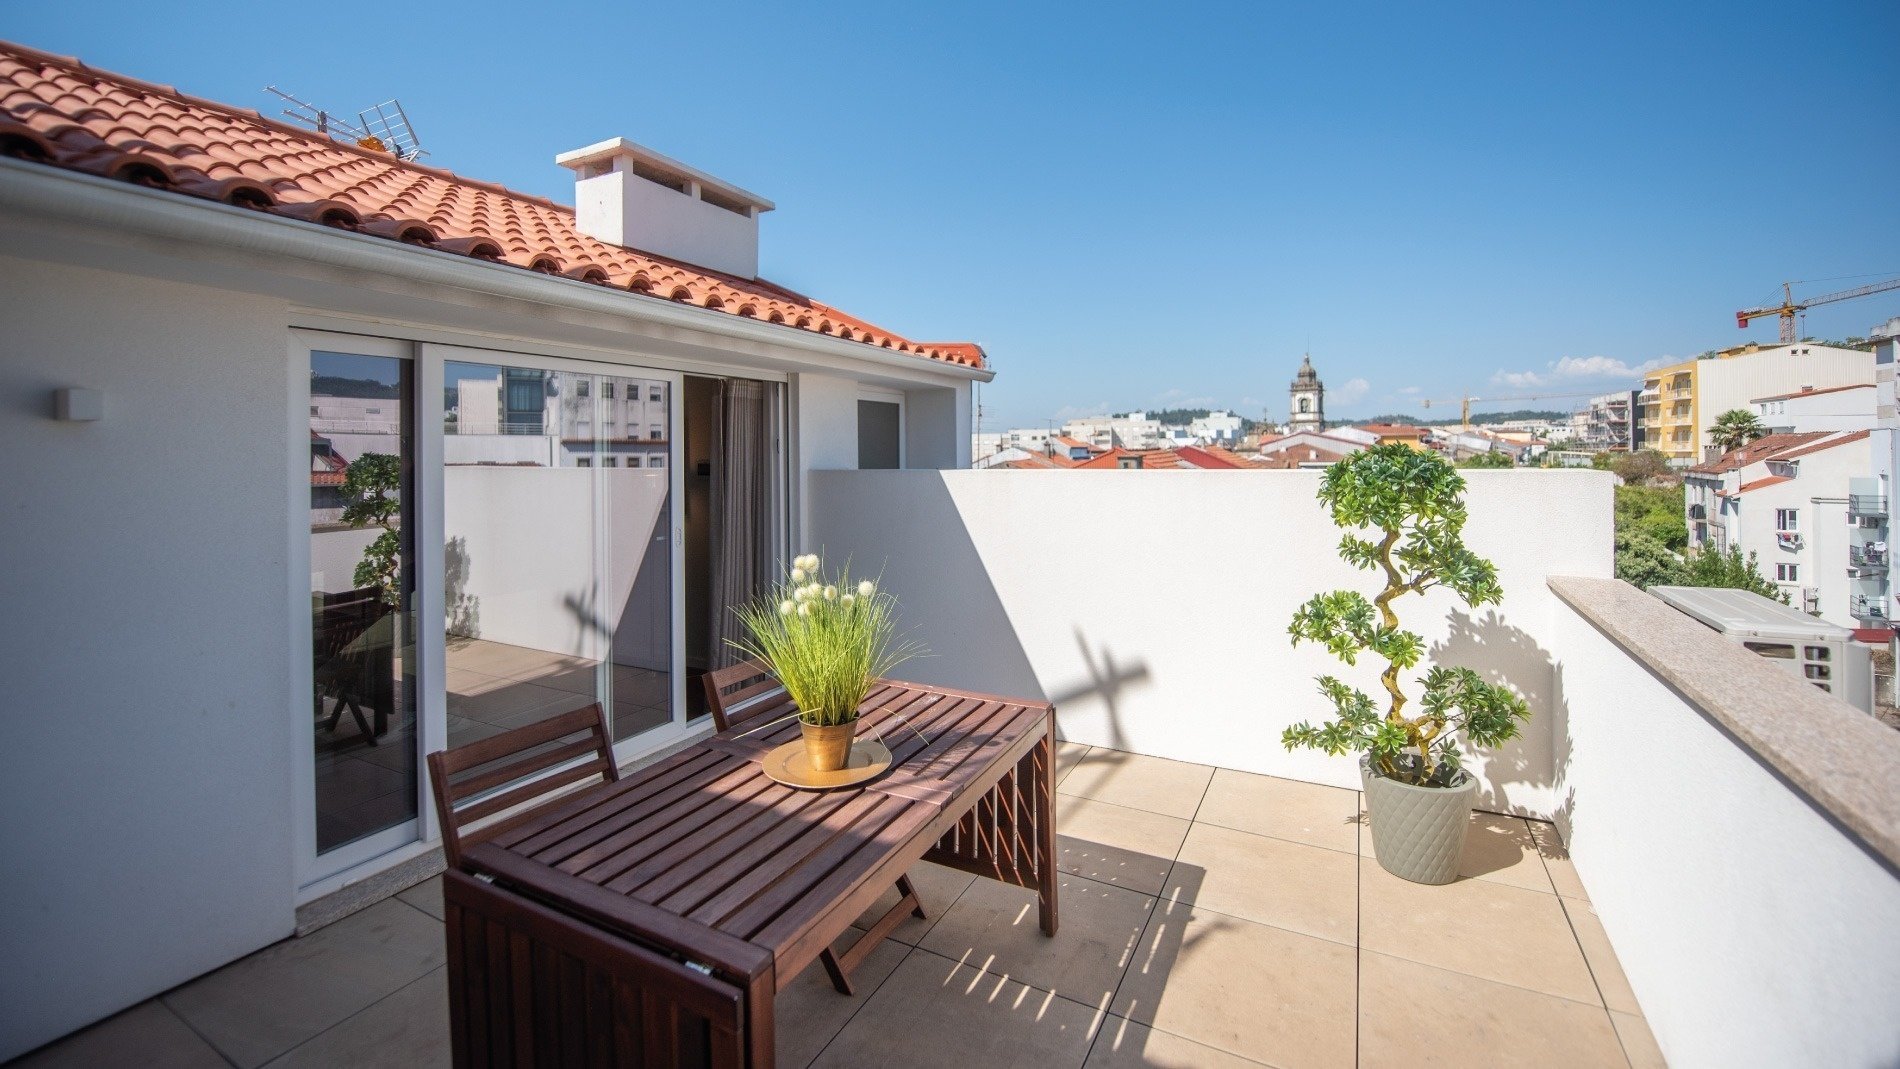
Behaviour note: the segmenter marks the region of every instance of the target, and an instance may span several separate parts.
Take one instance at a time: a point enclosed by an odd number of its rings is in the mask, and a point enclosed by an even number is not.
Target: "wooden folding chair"
[[[540,807],[536,802],[597,775],[606,783],[620,779],[599,703],[449,750],[430,753],[426,758],[448,866],[459,869],[463,847],[490,838],[532,816]],[[591,758],[569,768],[548,772],[591,753]],[[576,741],[561,741],[578,733]]]
[[[783,685],[763,662],[748,660],[702,675],[706,697],[717,731],[722,733],[734,727],[761,727],[792,715],[795,709]],[[819,955],[835,988],[844,995],[854,994],[848,976],[900,921],[905,911],[922,920],[928,916],[907,874],[894,881],[900,900],[842,955],[835,955],[828,947]]]

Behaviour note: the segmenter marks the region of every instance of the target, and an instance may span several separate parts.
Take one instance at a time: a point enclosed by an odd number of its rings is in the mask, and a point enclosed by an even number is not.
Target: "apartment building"
[[[1622,390],[1591,398],[1574,414],[1570,427],[1570,436],[1586,447],[1600,449],[1625,449],[1634,451],[1642,447],[1640,411],[1643,390]]]
[[[1843,432],[1819,431],[1772,435],[1687,470],[1684,475],[1686,519],[1692,547],[1725,553],[1731,546],[1755,555],[1760,572],[1786,593],[1792,606],[1844,627],[1883,626],[1888,614],[1886,497],[1874,472],[1874,446],[1870,429]]]
[[[1650,371],[1639,394],[1640,428],[1646,447],[1658,449],[1677,466],[1687,466],[1714,459],[1708,432],[1721,413],[1736,409],[1750,410],[1754,399],[1873,382],[1873,353],[1804,342],[1774,346],[1746,345]]]
[[[1853,385],[1818,389],[1811,388],[1753,399],[1751,405],[1764,427],[1772,433],[1787,433],[1820,430],[1843,431],[1869,428],[1875,424],[1877,387],[1872,381]]]

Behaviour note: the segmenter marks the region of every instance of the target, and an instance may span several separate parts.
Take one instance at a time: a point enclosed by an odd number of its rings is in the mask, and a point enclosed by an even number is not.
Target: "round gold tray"
[[[763,758],[763,770],[768,777],[787,786],[804,789],[829,789],[853,785],[866,781],[884,772],[892,763],[892,755],[886,746],[875,740],[855,739],[844,769],[828,772],[815,771],[809,765],[803,740],[799,739],[777,747]]]

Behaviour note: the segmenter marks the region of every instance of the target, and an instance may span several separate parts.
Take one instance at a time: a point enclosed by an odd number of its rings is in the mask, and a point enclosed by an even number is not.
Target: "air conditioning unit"
[[[1722,588],[1650,586],[1647,592],[1797,677],[1868,713],[1873,711],[1873,668],[1870,647],[1856,640],[1852,630],[1828,623],[1750,591]],[[1818,591],[1811,587],[1802,587],[1803,603],[1818,602]]]
[[[1811,615],[1819,612],[1819,601],[1820,593],[1818,587],[1805,586],[1801,588],[1802,611]]]

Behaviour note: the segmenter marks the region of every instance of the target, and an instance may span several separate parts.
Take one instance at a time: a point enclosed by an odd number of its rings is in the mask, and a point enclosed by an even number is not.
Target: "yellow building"
[[[1652,371],[1646,376],[1639,399],[1643,447],[1657,450],[1670,459],[1694,463],[1700,460],[1697,436],[1696,380],[1698,360],[1693,359]]]

